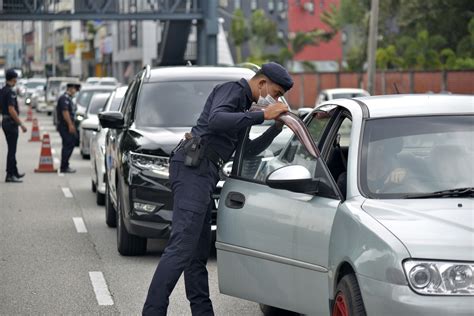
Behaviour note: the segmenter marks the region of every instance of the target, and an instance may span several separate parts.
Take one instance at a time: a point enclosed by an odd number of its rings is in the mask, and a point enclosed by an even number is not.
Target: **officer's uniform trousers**
[[[169,302],[169,297],[184,270],[186,295],[191,305],[192,315],[213,315],[212,303],[209,298],[208,274],[206,266],[210,250],[211,234],[211,196],[219,179],[219,175],[217,167],[205,157],[199,167],[191,168],[184,165],[184,156],[181,149],[171,158],[170,171],[171,185],[174,197],[174,203],[171,235],[167,246],[160,260],[151,283],[143,311],[143,315],[165,315]]]
[[[8,148],[7,159],[7,164],[6,171],[7,175],[16,175],[18,174],[16,157],[17,145],[19,134],[19,127],[17,123],[9,116],[4,115],[2,121],[2,128],[4,132],[6,139]]]
[[[67,126],[63,124],[58,125],[58,130],[62,139],[61,161],[60,168],[62,170],[66,170],[69,166],[69,160],[73,152],[76,142],[77,136],[73,134],[70,133]]]

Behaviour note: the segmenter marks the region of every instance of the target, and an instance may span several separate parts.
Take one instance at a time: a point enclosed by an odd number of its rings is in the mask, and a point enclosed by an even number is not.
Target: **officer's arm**
[[[219,132],[223,132],[231,130],[239,130],[255,124],[261,124],[264,120],[264,114],[262,111],[250,112],[241,112],[240,105],[242,96],[232,89],[232,85],[228,84],[229,85],[223,85],[217,88],[213,91],[211,107],[209,119],[209,127],[212,131]]]
[[[70,130],[74,128],[74,125],[71,118],[70,114],[68,110],[63,110],[62,113],[64,119],[68,126]]]
[[[270,146],[274,139],[282,130],[282,128],[278,127],[274,124],[269,128],[261,135],[257,138],[253,140],[247,139],[247,145],[245,146],[246,150],[243,156],[254,156],[260,153]]]
[[[8,108],[8,112],[11,118],[20,126],[22,126],[23,125],[21,121],[18,116],[18,113],[17,113],[14,105],[9,105]]]

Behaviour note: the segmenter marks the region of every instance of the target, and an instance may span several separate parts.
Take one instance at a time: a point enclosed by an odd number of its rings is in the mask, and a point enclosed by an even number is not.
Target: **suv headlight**
[[[148,170],[154,173],[161,178],[169,178],[169,158],[167,157],[148,155],[146,154],[130,153],[131,164],[137,168],[144,170]]]
[[[474,295],[474,263],[451,262],[435,261],[428,261],[408,260],[403,263],[406,276],[412,289],[419,294],[432,295]]]

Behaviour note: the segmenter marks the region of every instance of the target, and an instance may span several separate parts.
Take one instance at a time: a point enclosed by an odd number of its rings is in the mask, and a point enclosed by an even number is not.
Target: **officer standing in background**
[[[174,151],[170,164],[170,178],[174,201],[171,236],[153,277],[143,311],[143,315],[166,315],[170,295],[183,271],[187,298],[190,302],[192,315],[214,315],[211,301],[209,297],[208,274],[206,266],[210,250],[211,232],[211,196],[219,179],[219,170],[225,162],[229,160],[237,147],[237,143],[243,139],[247,127],[261,123],[265,120],[271,120],[288,111],[287,105],[275,101],[293,86],[293,81],[287,71],[280,65],[274,62],[265,64],[250,80],[242,79],[238,81],[221,84],[215,87],[207,99],[204,109],[192,130]],[[254,152],[265,149],[281,131],[282,124],[275,124],[251,143]],[[260,106],[264,106],[262,111],[248,111],[254,101]]]
[[[61,161],[60,170],[61,173],[73,173],[77,171],[69,167],[69,160],[77,141],[77,132],[74,121],[75,115],[75,108],[72,99],[76,93],[80,90],[80,84],[74,83],[68,83],[66,92],[59,97],[56,110],[58,121],[58,130],[62,139]]]
[[[18,75],[13,69],[6,70],[6,84],[0,91],[0,103],[2,110],[2,128],[5,134],[8,147],[6,173],[6,177],[5,182],[19,183],[22,182],[21,178],[26,174],[22,173],[19,173],[17,167],[16,155],[18,138],[19,136],[19,126],[22,130],[24,134],[27,130],[26,128],[22,123],[19,117],[19,110],[16,93],[14,92],[13,88],[16,84]]]

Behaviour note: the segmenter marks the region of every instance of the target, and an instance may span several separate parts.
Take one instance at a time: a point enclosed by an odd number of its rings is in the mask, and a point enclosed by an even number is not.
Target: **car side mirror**
[[[105,111],[107,112],[102,112],[98,114],[100,125],[104,128],[119,129],[123,129],[125,126],[124,117],[122,113],[118,111]]]
[[[269,174],[266,180],[266,183],[269,187],[277,189],[281,189],[299,193],[311,193],[317,191],[317,186],[318,182],[314,180],[309,171],[306,167],[299,165],[289,165],[275,170]]]
[[[83,120],[80,126],[81,126],[81,129],[93,131],[96,131],[96,133],[99,129],[99,123],[94,119],[86,119],[84,120]]]

